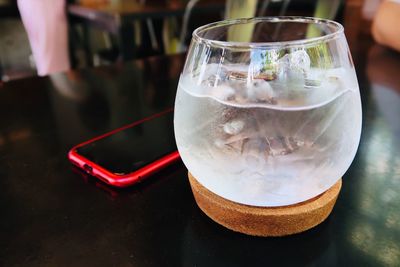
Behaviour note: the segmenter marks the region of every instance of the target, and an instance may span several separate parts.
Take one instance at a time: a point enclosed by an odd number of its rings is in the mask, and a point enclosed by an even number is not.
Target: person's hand
[[[390,47],[400,52],[400,1],[384,1],[380,6],[375,16],[372,27],[372,34],[376,42],[383,45]]]

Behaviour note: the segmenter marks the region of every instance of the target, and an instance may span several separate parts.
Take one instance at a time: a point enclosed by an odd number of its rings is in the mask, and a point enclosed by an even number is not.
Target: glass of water
[[[308,200],[326,191],[338,181],[350,166],[358,147],[361,131],[361,103],[357,80],[353,64],[342,26],[334,21],[301,17],[266,17],[223,21],[203,26],[194,31],[184,68],[180,78],[175,104],[174,126],[177,145],[184,164],[199,183],[214,193],[228,200],[247,205],[269,207],[290,205]]]

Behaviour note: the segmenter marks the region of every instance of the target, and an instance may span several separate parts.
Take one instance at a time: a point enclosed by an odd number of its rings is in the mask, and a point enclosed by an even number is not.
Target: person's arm
[[[383,2],[380,6],[375,16],[372,27],[372,34],[376,42],[383,45],[390,47],[396,50],[400,51],[400,0],[389,0]]]
[[[17,2],[22,21],[26,30],[36,65],[38,73],[41,76],[70,69],[68,49],[68,28],[67,24],[65,0],[18,0]]]

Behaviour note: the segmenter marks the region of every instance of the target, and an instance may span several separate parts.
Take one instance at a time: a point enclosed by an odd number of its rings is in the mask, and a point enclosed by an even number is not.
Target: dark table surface
[[[183,164],[179,162],[143,183],[124,190],[116,190],[76,172],[67,159],[67,152],[73,145],[173,105],[177,81],[184,59],[183,55],[147,59],[124,64],[65,73],[42,78],[31,78],[3,84],[0,88],[0,230],[0,266],[305,266],[400,266],[400,55],[374,44],[361,42],[365,45],[356,52],[355,58],[363,105],[363,128],[360,146],[354,162],[343,178],[343,187],[336,205],[330,217],[319,226],[302,234],[281,238],[256,238],[230,231],[215,223],[201,212],[194,202]]]

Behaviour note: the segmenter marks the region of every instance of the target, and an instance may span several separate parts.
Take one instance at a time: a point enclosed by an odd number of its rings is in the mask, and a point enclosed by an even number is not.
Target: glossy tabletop
[[[194,201],[183,164],[179,162],[143,183],[124,190],[116,190],[80,173],[67,161],[67,152],[73,145],[173,105],[176,87],[184,56],[151,58],[119,65],[70,72],[42,78],[31,78],[3,84],[0,88],[0,230],[0,266],[400,266],[400,55],[370,42],[362,42],[363,46],[355,51],[355,61],[363,103],[363,128],[360,146],[354,162],[343,178],[343,187],[336,205],[330,217],[318,227],[304,233],[282,238],[257,238],[229,231],[215,223],[202,213]]]

